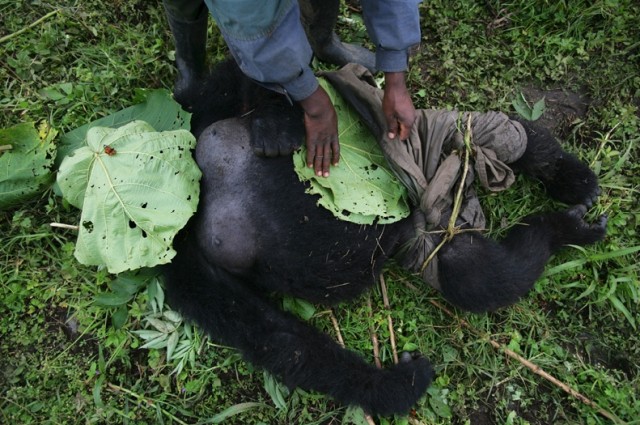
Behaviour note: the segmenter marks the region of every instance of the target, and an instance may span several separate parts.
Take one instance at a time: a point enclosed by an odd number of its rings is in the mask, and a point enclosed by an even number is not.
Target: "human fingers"
[[[398,133],[399,127],[399,123],[395,115],[391,115],[386,117],[388,130],[387,137],[390,139],[395,139],[395,138]]]
[[[316,152],[314,164],[314,171],[317,176],[325,177],[329,177],[330,173],[330,168],[332,156],[332,151],[331,144],[324,144],[317,147]]]

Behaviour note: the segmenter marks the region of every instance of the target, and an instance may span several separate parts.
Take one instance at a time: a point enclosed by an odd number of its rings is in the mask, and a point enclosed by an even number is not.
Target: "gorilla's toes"
[[[408,363],[414,360],[416,360],[422,357],[422,355],[419,351],[407,352],[409,351],[405,351],[401,353],[399,362],[402,363]]]
[[[605,214],[604,214],[600,216],[597,222],[592,225],[592,226],[600,229],[605,230],[608,222],[608,216]]]
[[[589,231],[593,233],[598,240],[603,239],[606,233],[606,228],[608,221],[608,216],[603,214],[599,217],[597,221],[592,224],[588,225]]]
[[[385,377],[381,384],[370,396],[370,401],[362,403],[365,410],[374,415],[381,415],[406,414],[423,395],[433,379],[434,371],[429,361],[419,354],[406,352],[401,355],[401,362],[386,371],[381,371]]]
[[[591,224],[584,220],[584,216],[588,209],[586,205],[581,204],[573,206],[565,212],[568,221],[564,224],[558,223],[561,227],[558,234],[563,236],[564,240],[564,244],[573,244],[584,245],[596,242],[603,239],[606,234],[606,227],[608,219],[606,215],[600,216],[596,222]]]
[[[567,210],[567,215],[574,219],[578,220],[580,222],[584,221],[582,220],[588,209],[587,205],[581,204],[577,204],[579,205],[575,205]]]
[[[601,188],[597,185],[594,190],[593,190],[589,193],[586,194],[586,197],[583,202],[586,206],[587,208],[591,208],[597,200],[599,197],[601,193]]]

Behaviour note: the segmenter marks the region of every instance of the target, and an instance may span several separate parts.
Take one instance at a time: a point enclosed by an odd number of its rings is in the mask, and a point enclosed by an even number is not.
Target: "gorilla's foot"
[[[584,245],[594,243],[603,239],[606,234],[606,226],[609,218],[605,215],[601,215],[594,223],[589,223],[585,221],[584,216],[589,208],[585,205],[580,204],[572,207],[563,213],[558,228],[558,236],[561,240],[562,244]]]
[[[555,166],[556,172],[552,178],[542,180],[550,196],[569,205],[573,205],[582,204],[590,208],[599,197],[601,191],[599,187],[597,177],[589,167],[574,156],[564,151],[561,156],[556,161]]]
[[[322,61],[342,66],[348,63],[356,63],[365,67],[373,73],[376,73],[375,62],[375,57],[374,53],[363,47],[355,44],[345,43],[341,42],[336,34],[334,32],[325,42],[314,49],[315,55]]]
[[[368,413],[385,416],[408,412],[423,395],[434,377],[434,371],[429,361],[418,353],[402,353],[400,363],[389,369],[380,371],[384,377],[376,385],[369,388],[364,388],[360,396],[364,398],[358,402]]]

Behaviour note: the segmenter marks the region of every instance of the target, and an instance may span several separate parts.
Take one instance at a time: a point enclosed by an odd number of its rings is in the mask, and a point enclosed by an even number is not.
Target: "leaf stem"
[[[0,44],[1,44],[21,34],[38,25],[46,20],[51,17],[59,13],[61,9],[57,9],[52,11],[25,27],[15,32],[0,38]]]
[[[66,229],[73,230],[78,230],[79,228],[79,226],[62,223],[52,222],[51,224],[50,222],[50,227]]]

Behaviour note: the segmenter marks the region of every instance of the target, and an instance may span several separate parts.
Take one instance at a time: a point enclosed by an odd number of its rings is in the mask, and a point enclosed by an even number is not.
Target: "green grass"
[[[640,376],[638,228],[640,220],[640,6],[634,0],[461,2],[429,1],[420,6],[424,41],[412,64],[409,81],[417,107],[513,111],[512,101],[523,92],[530,105],[539,100],[541,90],[560,89],[581,93],[590,103],[585,115],[565,117],[556,129],[566,147],[595,168],[604,193],[589,214],[592,219],[605,212],[609,216],[608,239],[589,248],[569,248],[554,258],[530,295],[515,306],[492,314],[472,315],[451,308],[454,318],[431,302],[446,305],[437,293],[393,266],[385,273],[398,348],[418,348],[436,364],[437,379],[428,396],[417,405],[411,423],[462,424],[594,424],[611,422],[591,407],[565,393],[489,344],[489,338],[518,353],[624,421],[638,424]],[[216,423],[228,416],[227,423],[340,423],[345,416],[360,417],[323,396],[298,390],[291,392],[242,361],[236,352],[195,334],[179,334],[194,354],[168,361],[166,349],[141,349],[145,341],[132,332],[151,327],[148,319],[169,320],[162,313],[162,293],[150,284],[121,304],[104,305],[120,287],[106,272],[79,265],[73,257],[74,232],[49,228],[49,222],[76,223],[79,214],[49,191],[20,207],[0,214],[0,423],[32,424],[51,423]],[[42,3],[0,0],[0,129],[25,121],[47,121],[62,133],[131,104],[136,88],[171,87],[174,77],[171,40],[161,7],[157,3],[134,0]],[[372,310],[364,300],[334,310],[345,344],[373,362],[369,328],[377,330],[383,364],[392,363],[387,316],[378,287],[371,294]],[[492,235],[498,235],[528,213],[563,207],[548,200],[539,186],[519,177],[516,189],[499,195],[481,194]],[[340,21],[338,30],[344,39],[362,40],[364,33],[360,18],[346,7],[347,18]],[[311,322],[334,336],[335,330],[324,307],[317,305]],[[219,60],[226,51],[218,32],[211,28],[210,60]],[[406,418],[387,418],[376,423],[408,423]],[[22,32],[17,32],[44,16],[48,17]],[[182,370],[171,373],[183,358]]]

